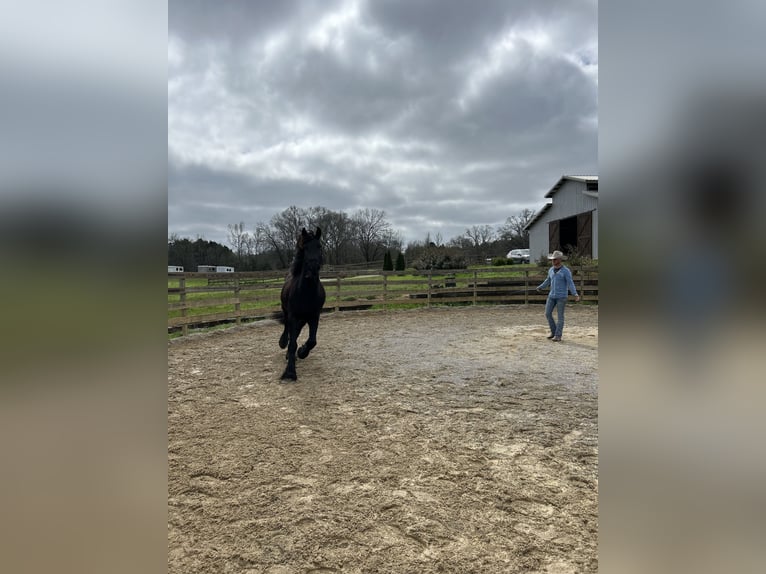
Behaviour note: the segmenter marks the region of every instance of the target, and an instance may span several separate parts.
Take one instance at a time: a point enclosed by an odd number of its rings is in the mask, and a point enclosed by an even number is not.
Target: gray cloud
[[[595,173],[597,168],[597,86],[598,52],[596,2],[553,2],[338,2],[212,3],[171,2],[169,12],[168,85],[169,231],[225,241],[227,223],[242,221],[251,227],[291,205],[351,211],[363,207],[382,209],[405,240],[422,239],[427,232],[449,238],[474,225],[497,225],[524,208],[539,209],[545,192],[564,173]]]

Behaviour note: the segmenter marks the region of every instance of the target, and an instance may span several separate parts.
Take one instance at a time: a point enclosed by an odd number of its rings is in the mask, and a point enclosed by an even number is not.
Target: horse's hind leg
[[[309,327],[309,336],[306,342],[297,350],[297,354],[300,359],[305,359],[309,354],[312,349],[316,346],[317,342],[316,336],[317,334],[319,318],[318,315],[316,317],[311,319],[308,323]]]
[[[297,323],[293,320],[291,320],[286,323],[286,329],[289,333],[289,341],[287,347],[287,365],[281,377],[284,380],[297,380],[297,375],[295,367],[295,358],[297,346]]]
[[[284,328],[279,340],[279,347],[284,350],[287,347],[289,338],[289,331],[290,317],[286,306],[284,302],[284,293],[283,296],[283,300],[281,309],[282,313],[281,319]]]

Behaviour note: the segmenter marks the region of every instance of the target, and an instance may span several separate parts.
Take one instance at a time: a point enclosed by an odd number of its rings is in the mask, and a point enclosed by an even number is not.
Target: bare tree
[[[301,208],[293,206],[273,216],[268,223],[259,222],[243,247],[244,251],[250,254],[272,253],[282,268],[286,267],[291,261],[297,237],[302,227],[322,229],[324,254],[328,263],[338,265],[362,260],[368,262],[382,259],[385,250],[402,251],[403,240],[399,232],[395,231],[385,219],[385,212],[374,209],[360,209],[351,216],[342,211],[336,212],[323,207]],[[241,225],[231,226],[234,234]]]
[[[399,231],[396,231],[392,228],[390,228],[383,233],[382,240],[385,250],[389,250],[393,252],[402,252],[404,241]]]
[[[306,211],[295,206],[291,206],[280,213],[272,217],[271,223],[284,243],[292,249],[302,227],[306,227],[308,218]]]
[[[286,245],[276,227],[264,222],[259,222],[256,227],[256,234],[260,239],[264,245],[264,249],[269,249],[273,251],[279,262],[279,267],[284,268],[288,265],[291,260],[291,246]]]
[[[267,243],[263,230],[263,224],[259,223],[254,229],[249,239],[248,249],[248,253],[252,255],[258,255],[262,253]]]
[[[374,261],[383,255],[385,248],[384,238],[391,228],[390,224],[385,219],[385,212],[381,210],[365,208],[356,211],[352,217],[352,221],[354,222],[357,244],[363,257],[366,262]]]
[[[335,212],[329,211],[321,218],[322,238],[322,242],[326,257],[328,263],[338,265],[349,262],[351,247],[353,243],[353,235],[354,226],[349,216],[342,212]]]
[[[228,241],[237,257],[238,265],[241,267],[244,255],[246,254],[249,240],[249,233],[245,229],[244,221],[239,223],[228,225]]]
[[[467,228],[465,234],[471,241],[474,247],[481,247],[494,240],[494,231],[491,226],[487,225],[479,226],[474,225],[470,228]]]
[[[291,262],[297,238],[300,232],[301,228],[307,226],[307,214],[304,210],[295,206],[291,206],[280,213],[273,216],[268,227],[262,228],[265,238],[275,251],[282,267],[287,267]]]
[[[327,223],[334,213],[330,210],[321,206],[313,207],[303,210],[307,229],[314,229],[317,227],[321,227],[324,235],[324,229],[327,225]]]
[[[474,244],[471,238],[470,238],[464,234],[462,234],[452,238],[447,245],[454,248],[461,250],[467,250],[472,248]]]
[[[535,216],[535,211],[528,209],[524,209],[517,215],[508,217],[503,225],[499,227],[498,232],[501,239],[511,241],[517,241],[521,243],[523,247],[529,247],[529,236],[528,231],[524,229]]]

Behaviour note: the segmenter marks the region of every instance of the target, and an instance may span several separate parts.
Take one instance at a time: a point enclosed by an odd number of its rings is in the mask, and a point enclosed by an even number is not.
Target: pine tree
[[[395,269],[398,271],[402,271],[405,270],[405,261],[404,256],[402,252],[399,252],[397,257]]]
[[[386,271],[392,271],[393,269],[393,264],[391,256],[390,251],[386,251],[384,257],[383,270]]]

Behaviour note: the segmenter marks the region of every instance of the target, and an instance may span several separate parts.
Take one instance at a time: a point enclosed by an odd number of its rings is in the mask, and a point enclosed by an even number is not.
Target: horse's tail
[[[275,320],[284,325],[285,323],[285,316],[284,312],[281,310],[271,314],[271,319]]]

